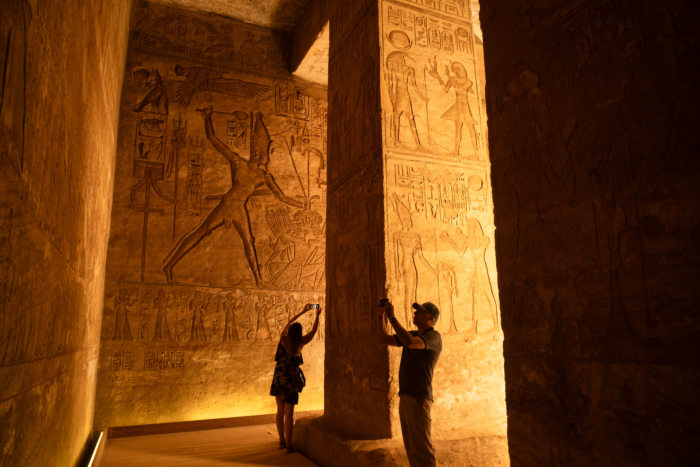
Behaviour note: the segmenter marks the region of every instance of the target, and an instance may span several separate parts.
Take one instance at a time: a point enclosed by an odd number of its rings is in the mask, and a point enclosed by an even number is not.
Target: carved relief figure
[[[455,140],[454,155],[460,154],[460,146],[462,135],[462,131],[464,124],[468,127],[471,133],[474,151],[478,151],[478,123],[474,117],[469,103],[468,94],[475,94],[473,87],[473,83],[468,77],[466,69],[463,64],[457,62],[453,62],[450,67],[446,66],[445,70],[447,77],[447,82],[443,81],[437,70],[437,61],[435,57],[432,61],[429,61],[430,66],[429,73],[432,77],[438,80],[444,92],[448,92],[452,87],[455,92],[455,103],[441,117],[442,119],[455,121]]]
[[[385,77],[393,110],[392,123],[392,145],[398,145],[400,141],[400,121],[402,114],[407,118],[416,146],[420,148],[422,147],[416,127],[409,85],[410,84],[424,101],[427,101],[427,97],[417,86],[414,67],[406,64],[407,51],[411,48],[411,41],[406,33],[398,29],[389,33],[388,39],[397,50],[389,54],[386,61],[386,73]]]
[[[260,84],[231,78],[225,78],[222,71],[204,67],[187,67],[177,64],[174,69],[177,76],[184,76],[185,80],[180,85],[176,91],[176,95],[181,106],[188,107],[195,92],[202,92],[207,102],[212,100],[212,92],[234,97],[254,97],[259,98],[264,96],[271,90],[270,86]]]
[[[456,332],[456,328],[454,316],[454,298],[458,291],[455,271],[453,266],[444,262],[440,262],[437,267],[438,281],[438,295],[441,313],[441,317],[436,326],[437,330],[447,334],[451,334]]]
[[[442,238],[448,241],[458,253],[468,259],[467,271],[470,271],[466,283],[471,313],[457,313],[455,319],[457,327],[460,332],[475,331],[477,306],[486,302],[493,325],[492,330],[496,331],[498,327],[498,322],[496,304],[485,257],[485,251],[490,242],[489,237],[485,235],[479,221],[473,218],[469,218],[466,225],[467,231],[466,237],[459,228],[458,230],[459,236],[463,238],[462,244],[458,245],[452,237],[446,232],[442,232]]]
[[[173,341],[172,336],[168,325],[166,311],[168,309],[173,306],[173,299],[171,294],[166,297],[163,290],[159,290],[157,295],[153,300],[154,306],[156,309],[156,315],[153,338],[152,341],[161,340]]]
[[[261,287],[262,283],[247,206],[248,201],[258,188],[265,186],[281,201],[294,207],[303,208],[303,203],[286,196],[268,171],[270,139],[261,114],[257,112],[251,138],[251,158],[247,161],[233,151],[215,135],[211,116],[214,109],[210,107],[201,111],[204,117],[206,136],[211,143],[228,161],[230,165],[232,186],[226,193],[209,197],[220,201],[193,231],[184,235],[165,258],[163,268],[167,282],[172,283],[172,267],[205,237],[217,228],[224,226],[228,229],[235,228],[243,243],[244,252],[257,286]]]
[[[205,301],[200,291],[196,291],[193,299],[189,303],[188,307],[192,312],[192,317],[190,331],[189,342],[199,342],[207,340],[204,324],[204,311],[208,308],[209,303]]]
[[[141,100],[130,108],[135,112],[142,112],[148,105],[151,112],[168,114],[168,100],[164,90],[163,81],[158,70],[155,70],[151,73],[144,69],[140,68],[131,72],[134,80],[143,84],[151,85],[151,87]]]
[[[397,279],[403,286],[403,301],[406,323],[410,323],[412,311],[411,305],[417,301],[418,269],[418,262],[421,262],[428,270],[433,271],[433,268],[424,256],[420,237],[417,233],[412,231],[413,225],[411,213],[404,203],[400,200],[397,194],[393,193],[392,200],[394,208],[398,214],[401,225],[401,231],[395,234],[396,251],[398,264],[397,267]]]
[[[268,319],[269,319],[271,304],[267,298],[260,298],[256,307],[258,312],[257,315],[257,323],[256,327],[255,340],[270,340],[272,335]]]
[[[233,295],[227,294],[222,306],[225,312],[225,320],[222,341],[240,341],[236,323],[236,314],[235,312],[241,304]]]
[[[132,340],[132,336],[128,319],[128,312],[135,303],[136,301],[136,297],[130,295],[126,289],[120,289],[119,295],[114,298],[115,322],[112,337],[113,340]]]

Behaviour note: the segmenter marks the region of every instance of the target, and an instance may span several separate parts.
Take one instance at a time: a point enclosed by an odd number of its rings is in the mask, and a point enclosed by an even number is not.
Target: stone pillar
[[[373,309],[385,283],[383,164],[380,89],[381,65],[377,1],[358,1],[340,5],[330,22],[329,90],[329,142],[327,240],[327,286],[328,306],[326,360],[325,413],[328,421],[343,431],[364,439],[391,437],[389,409],[390,393],[388,351],[378,346]]]
[[[375,0],[344,3],[330,19],[328,221],[328,336],[326,352],[325,426],[358,439],[392,438],[380,455],[359,458],[358,451],[371,452],[378,444],[350,448],[358,462],[382,463],[389,457],[399,460],[403,455],[397,409],[399,349],[387,349],[377,343],[374,314],[378,296],[386,293],[395,305],[397,316],[406,328],[413,329],[411,303],[431,301],[443,312],[436,326],[443,338],[443,351],[434,377],[433,433],[441,463],[463,465],[467,453],[454,457],[455,443],[469,445],[473,462],[507,462],[502,346],[495,264],[494,235],[484,103],[483,55],[479,29],[467,2]],[[302,443],[310,456],[324,462],[318,446]]]
[[[487,53],[486,61],[500,288],[503,309],[510,454],[515,465],[675,465],[698,459],[698,337],[700,305],[697,290],[700,255],[697,238],[700,215],[698,189],[699,170],[697,125],[700,100],[698,89],[698,3],[690,1],[671,2],[602,0],[593,2],[566,1],[541,6],[528,0],[484,1],[482,16]]]

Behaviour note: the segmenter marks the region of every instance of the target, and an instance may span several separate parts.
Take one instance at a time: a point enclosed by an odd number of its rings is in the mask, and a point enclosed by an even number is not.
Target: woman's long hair
[[[288,331],[287,338],[287,342],[288,352],[292,355],[296,355],[300,351],[302,343],[302,327],[300,323],[293,323],[290,327]]]

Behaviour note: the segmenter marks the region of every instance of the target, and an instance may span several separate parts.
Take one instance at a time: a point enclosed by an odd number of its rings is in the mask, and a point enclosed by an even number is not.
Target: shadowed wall
[[[0,82],[0,313],[0,455],[3,465],[75,465],[92,429],[103,290],[117,127],[117,110],[125,55],[131,2],[74,1],[32,2],[22,1],[0,1],[0,67],[4,74]]]
[[[269,30],[231,19],[146,3],[134,9],[121,105],[111,234],[108,253],[96,426],[118,426],[274,413],[276,400],[269,396],[276,347],[283,325],[307,303],[325,304],[326,89],[293,81],[283,60],[285,38]],[[309,382],[300,397],[299,411],[323,409],[323,366],[325,322],[323,315],[316,338],[304,350],[304,371]],[[300,319],[306,333],[312,328],[313,311]]]
[[[698,461],[698,342],[700,322],[697,283],[700,256],[697,245],[699,203],[698,188],[698,94],[698,6],[696,2],[611,1],[573,2],[484,1],[482,6],[499,280],[503,320],[510,456],[514,465],[681,465]]]

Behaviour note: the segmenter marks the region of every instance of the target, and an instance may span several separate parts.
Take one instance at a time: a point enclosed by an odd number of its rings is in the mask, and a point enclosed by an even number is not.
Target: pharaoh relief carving
[[[222,156],[226,158],[230,166],[231,176],[231,186],[225,193],[210,195],[210,199],[220,200],[197,227],[183,236],[164,259],[163,268],[167,282],[173,282],[173,266],[205,237],[223,225],[229,232],[233,229],[243,242],[243,251],[256,285],[261,286],[262,278],[250,224],[248,209],[246,205],[257,189],[265,186],[282,202],[298,208],[304,208],[304,204],[285,195],[273,177],[268,171],[270,138],[260,113],[256,113],[251,139],[251,158],[246,160],[219,139],[214,132],[212,121],[213,107],[201,109],[204,120],[207,139]]]
[[[478,37],[474,34],[467,2],[404,2],[385,0],[383,4],[382,29],[384,62],[385,144],[389,151],[401,153],[421,153],[458,160],[486,161],[485,142],[485,123],[482,117],[483,90],[479,85],[484,81],[477,76],[476,55]]]
[[[405,321],[410,322],[411,304],[416,301],[435,301],[443,313],[436,327],[443,333],[470,335],[499,331],[498,306],[494,283],[495,277],[488,266],[495,264],[495,254],[491,237],[489,200],[486,171],[471,168],[442,166],[436,163],[410,163],[390,159],[388,169],[394,176],[390,179],[388,223],[401,228],[395,229],[387,248],[394,265],[389,271],[390,295],[399,310],[405,310]]]
[[[198,66],[185,66],[177,63],[163,76],[160,71],[163,67],[137,67],[132,70],[133,102],[130,108],[136,115],[129,201],[129,208],[141,213],[140,232],[140,281],[145,283],[148,272],[161,263],[163,277],[168,283],[193,282],[190,278],[178,279],[176,266],[188,255],[208,257],[196,252],[212,248],[204,239],[222,227],[226,237],[239,241],[242,248],[232,256],[243,256],[253,286],[292,290],[321,289],[324,283],[326,174],[326,103],[305,94],[290,82],[256,83],[229,76],[221,70]],[[162,237],[162,227],[167,224],[171,241],[177,239],[158,261],[154,256],[153,237]],[[246,276],[215,284],[230,286],[247,282]],[[283,181],[280,185],[269,166],[273,153],[277,160],[273,164]],[[228,165],[227,175],[206,176],[210,172],[221,170]],[[287,195],[290,182],[295,195]],[[270,110],[266,115],[254,108]],[[217,98],[217,108],[210,104]],[[201,242],[205,245],[192,252]],[[273,141],[269,125],[274,129]]]

